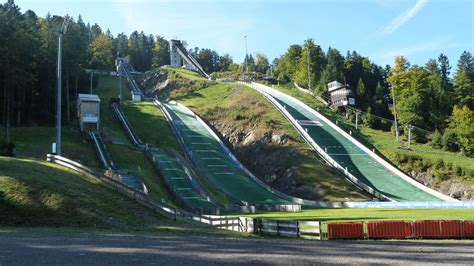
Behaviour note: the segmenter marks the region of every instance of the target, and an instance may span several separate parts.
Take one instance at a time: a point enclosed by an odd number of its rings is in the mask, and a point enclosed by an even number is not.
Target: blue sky
[[[312,38],[325,50],[330,46],[339,50],[344,56],[347,50],[355,50],[378,64],[391,64],[395,55],[406,55],[412,64],[424,65],[430,58],[436,58],[441,52],[447,54],[452,65],[455,65],[462,51],[466,50],[473,53],[474,39],[474,1],[470,0],[335,0],[275,0],[271,1],[263,0],[244,1],[240,0],[114,0],[15,0],[24,12],[29,8],[42,17],[48,12],[59,15],[68,14],[76,18],[78,14],[82,15],[85,22],[98,23],[103,30],[110,29],[113,34],[124,32],[128,35],[134,30],[142,30],[149,34],[158,34],[168,39],[175,38],[186,40],[190,47],[211,48],[221,53],[229,53],[236,62],[241,62],[245,54],[245,42],[243,36],[248,35],[248,49],[250,53],[262,52],[268,56],[270,60],[283,54],[290,44],[302,44],[305,39]]]

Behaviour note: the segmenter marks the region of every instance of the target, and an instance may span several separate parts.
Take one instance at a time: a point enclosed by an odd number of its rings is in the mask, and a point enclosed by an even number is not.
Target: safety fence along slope
[[[123,60],[119,65],[119,73],[117,74],[124,76],[127,80],[133,93],[138,94],[142,97],[140,98],[144,98],[144,95],[139,86],[136,82],[131,73],[133,69],[132,67],[127,61]]]
[[[183,163],[179,161],[176,154],[170,151],[159,149],[143,143],[136,133],[120,107],[118,102],[111,102],[111,107],[116,117],[121,124],[123,128],[133,145],[142,150],[163,178],[169,190],[183,207],[199,213],[217,213],[220,208],[211,202],[206,192],[199,183],[196,177],[192,175],[192,171],[186,167]]]
[[[147,189],[141,178],[137,176],[120,170],[120,168],[116,166],[113,162],[111,157],[101,136],[99,132],[89,132],[89,136],[94,144],[97,154],[103,168],[109,171],[111,176],[128,186],[134,189],[148,193]]]
[[[251,83],[244,83],[260,92],[281,111],[300,133],[310,145],[326,162],[341,172],[350,180],[365,190],[382,200],[397,201],[457,201],[451,198],[425,186],[411,178],[370,150],[325,117],[302,102],[286,94],[264,85],[253,82]]]
[[[190,110],[184,106],[176,102],[162,103],[156,100],[155,103],[162,108],[177,136],[179,141],[183,146],[187,155],[204,176],[208,179],[225,194],[236,201],[240,201],[243,205],[247,205],[261,209],[277,210],[300,211],[300,206],[289,197],[279,195],[273,191],[267,186],[256,179],[231,153],[205,123]]]

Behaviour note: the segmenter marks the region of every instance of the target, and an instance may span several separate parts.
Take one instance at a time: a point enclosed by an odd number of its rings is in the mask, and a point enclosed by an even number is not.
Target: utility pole
[[[245,72],[248,72],[248,59],[247,44],[247,35],[244,36],[245,40]]]
[[[399,141],[399,137],[398,124],[397,119],[396,106],[395,93],[393,87],[390,86],[390,88],[392,92],[393,107],[394,115],[394,126],[396,135],[396,139],[398,143]]]
[[[55,142],[56,140],[55,146],[53,143],[53,153],[58,154],[56,155],[61,155],[61,106],[62,86],[61,82],[62,76],[62,39],[64,34],[66,33],[68,21],[68,16],[66,16],[64,20],[61,28],[58,32],[58,42],[57,65],[57,84],[56,107],[56,131]]]
[[[408,130],[408,149],[410,149],[411,143],[411,132],[413,128],[413,126],[411,125],[409,125],[407,126]]]
[[[358,121],[360,112],[358,109],[355,114],[356,114],[356,120],[355,127],[357,131],[358,128]]]
[[[92,69],[90,77],[90,94],[94,93],[93,92],[93,75],[94,71]]]
[[[311,92],[311,85],[310,70],[310,51],[308,46],[307,64],[307,68],[308,82],[308,88]]]
[[[122,85],[121,74],[122,70],[121,69],[122,65],[121,64],[121,59],[119,62],[119,72],[118,70],[119,78],[119,93],[120,103],[122,100]]]

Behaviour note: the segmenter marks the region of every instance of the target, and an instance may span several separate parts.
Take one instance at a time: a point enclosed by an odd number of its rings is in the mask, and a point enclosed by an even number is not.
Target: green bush
[[[443,134],[441,142],[444,149],[448,151],[456,152],[460,150],[459,142],[457,134],[451,131],[447,131]]]
[[[437,130],[436,130],[431,137],[431,141],[430,141],[429,145],[434,148],[441,149],[443,147],[442,138],[442,134]]]
[[[0,156],[3,156],[14,157],[14,150],[15,146],[13,142],[7,142],[4,138],[0,143]]]

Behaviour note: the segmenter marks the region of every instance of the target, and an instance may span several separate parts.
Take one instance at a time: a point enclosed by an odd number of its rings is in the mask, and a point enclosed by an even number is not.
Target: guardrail
[[[264,91],[253,83],[239,82],[242,84],[250,87],[256,90],[260,93],[278,109],[290,122],[304,139],[326,162],[328,164],[333,167],[340,172],[351,182],[370,194],[378,198],[383,200],[394,201],[394,200],[380,193],[371,187],[360,181],[345,168],[343,167],[328,155],[309,135],[303,128],[283,106],[271,96]]]
[[[258,233],[267,234],[280,236],[311,239],[320,240],[322,239],[321,228],[321,223],[317,221],[284,221],[280,220],[258,219],[254,219],[255,232]]]
[[[113,179],[106,176],[96,174],[93,170],[77,162],[71,160],[67,158],[51,154],[47,154],[47,162],[55,163],[76,171],[82,174],[99,181],[107,187],[116,191],[135,200],[141,204],[152,209],[162,215],[175,220],[192,221],[218,228],[240,232],[253,232],[253,219],[244,217],[235,217],[206,215],[196,215],[172,206],[168,206],[156,201],[150,196],[140,191],[135,190]]]
[[[134,131],[129,122],[123,113],[123,112],[117,103],[112,103],[111,106],[126,133],[130,139],[133,145],[141,149],[145,148],[142,142]]]

